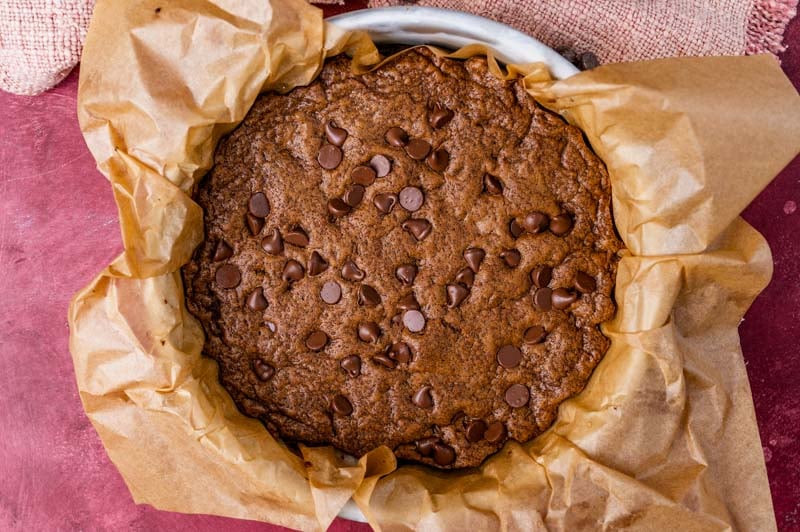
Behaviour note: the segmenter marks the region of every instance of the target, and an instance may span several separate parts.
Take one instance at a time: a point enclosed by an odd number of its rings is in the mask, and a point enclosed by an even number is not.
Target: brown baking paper
[[[119,212],[125,252],[74,298],[70,309],[71,347],[81,397],[88,415],[137,502],[173,511],[215,514],[266,521],[304,530],[324,530],[351,496],[376,529],[523,530],[635,529],[640,530],[775,530],[770,494],[737,329],[745,310],[771,277],[771,256],[763,237],[736,216],[797,152],[800,136],[800,100],[770,57],[673,59],[605,66],[560,82],[549,82],[541,65],[518,66],[508,75],[525,74],[528,88],[542,103],[581,127],[610,170],[616,225],[630,252],[620,263],[616,292],[619,312],[603,329],[613,343],[582,394],[563,403],[553,428],[527,445],[511,442],[477,469],[444,473],[419,466],[399,467],[389,449],[379,448],[356,461],[329,448],[301,448],[302,459],[273,438],[258,421],[242,416],[218,381],[216,363],[201,356],[203,337],[199,324],[186,312],[179,270],[203,236],[201,211],[189,197],[193,186],[210,166],[216,141],[240,121],[261,90],[285,91],[314,79],[325,57],[347,51],[358,69],[378,62],[378,54],[364,34],[348,34],[324,23],[320,11],[298,0],[192,2],[148,0],[133,3],[99,0],[88,35],[81,71],[78,113],[87,144],[112,185]]]

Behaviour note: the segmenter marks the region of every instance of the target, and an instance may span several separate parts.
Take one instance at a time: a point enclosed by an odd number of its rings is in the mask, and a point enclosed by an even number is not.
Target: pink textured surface
[[[82,409],[76,389],[67,343],[66,309],[70,298],[121,250],[115,209],[107,181],[97,172],[80,134],[75,115],[77,76],[74,72],[61,86],[36,98],[0,95],[0,153],[0,393],[0,530],[193,530],[262,531],[282,529],[270,525],[209,516],[183,515],[135,505]],[[779,527],[784,530],[800,530],[800,397],[796,392],[800,374],[797,340],[800,336],[800,195],[800,161],[799,157],[753,202],[744,216],[768,238],[776,261],[773,282],[755,302],[740,329],[752,386]],[[794,21],[787,35],[788,50],[783,56],[784,70],[800,88],[800,23]],[[338,519],[331,530],[367,530],[365,526]]]

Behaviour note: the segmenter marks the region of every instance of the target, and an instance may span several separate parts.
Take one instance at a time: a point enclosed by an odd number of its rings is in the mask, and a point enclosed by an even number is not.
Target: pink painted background
[[[178,514],[135,505],[121,478],[103,450],[101,442],[83,412],[77,392],[68,345],[66,314],[70,297],[121,251],[115,208],[107,181],[98,173],[81,136],[76,119],[77,72],[58,87],[38,97],[29,98],[0,93],[0,371],[0,530],[180,530],[273,531],[282,527],[211,516]],[[800,328],[800,158],[796,158],[745,211],[744,217],[766,236],[774,253],[775,271],[773,281],[753,305],[739,329],[753,392],[779,529],[800,530]],[[787,32],[783,68],[796,86],[800,88],[800,22],[794,21]],[[337,519],[331,530],[368,530],[366,526]],[[363,6],[362,0],[327,9],[328,13]]]

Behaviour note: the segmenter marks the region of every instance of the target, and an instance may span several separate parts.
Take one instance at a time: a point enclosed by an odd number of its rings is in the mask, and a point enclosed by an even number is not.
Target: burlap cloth
[[[783,33],[788,22],[796,13],[797,0],[657,0],[634,2],[627,0],[574,0],[563,2],[547,0],[370,0],[370,6],[404,5],[415,4],[459,9],[503,22],[534,36],[553,47],[569,46],[582,51],[593,50],[603,63],[688,55],[734,55],[781,52]],[[1,0],[0,5],[0,89],[14,93],[32,95],[48,89],[60,82],[78,62],[95,0]],[[343,4],[344,0],[316,0],[320,4]]]

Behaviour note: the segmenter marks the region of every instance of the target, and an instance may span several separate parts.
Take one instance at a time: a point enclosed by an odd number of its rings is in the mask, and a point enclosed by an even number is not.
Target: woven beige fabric
[[[604,62],[631,61],[683,55],[734,55],[764,53],[776,54],[784,50],[781,39],[787,23],[796,13],[797,0],[520,0],[370,0],[370,7],[394,5],[413,5],[443,7],[470,12],[505,23],[533,36],[553,48],[570,47],[580,52],[593,51]]]
[[[0,89],[19,94],[36,94],[54,86],[68,74],[78,61],[95,0],[0,0]]]

